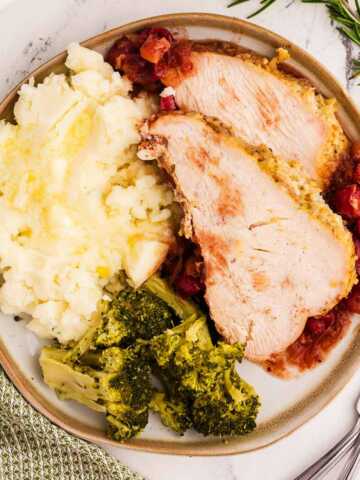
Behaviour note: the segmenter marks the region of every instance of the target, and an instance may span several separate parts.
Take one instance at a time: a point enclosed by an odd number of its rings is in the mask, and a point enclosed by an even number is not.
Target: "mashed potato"
[[[69,47],[66,65],[71,75],[51,75],[36,87],[32,81],[22,87],[14,109],[16,124],[0,122],[0,266],[4,279],[0,292],[0,303],[3,313],[19,315],[27,314],[33,317],[28,326],[40,336],[48,338],[56,337],[62,342],[78,339],[84,332],[102,294],[103,288],[120,269],[125,270],[135,286],[139,285],[159,266],[167,252],[169,242],[172,237],[170,206],[173,200],[171,192],[154,166],[136,159],[136,145],[139,141],[138,125],[152,113],[151,101],[145,98],[133,100],[129,97],[130,83],[105,62],[100,54],[74,44]]]

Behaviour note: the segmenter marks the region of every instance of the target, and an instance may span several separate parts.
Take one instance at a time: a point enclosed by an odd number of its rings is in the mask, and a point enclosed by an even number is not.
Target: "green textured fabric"
[[[51,423],[28,404],[5,375],[0,366],[0,480],[124,480],[141,480],[140,476],[129,471],[129,469],[110,456],[101,448],[74,437]]]

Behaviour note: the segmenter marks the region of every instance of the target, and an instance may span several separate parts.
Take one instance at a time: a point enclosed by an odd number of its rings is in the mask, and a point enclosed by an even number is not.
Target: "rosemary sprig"
[[[276,0],[261,0],[260,3],[261,7],[257,10],[248,16],[249,19],[256,16],[257,15],[266,9],[274,3],[275,3]],[[228,7],[228,8],[248,1],[249,0],[235,0],[229,4]]]
[[[229,5],[228,3],[227,8],[233,7],[233,6],[249,1],[247,0],[236,0],[232,1]]]
[[[352,68],[353,74],[351,78],[352,79],[360,75],[360,60],[354,59],[353,58],[352,64]]]
[[[260,3],[261,7],[257,10],[248,16],[247,17],[247,18],[251,18],[257,15],[266,9],[274,3],[275,3],[276,0],[261,0]],[[234,0],[229,4],[226,6],[229,8],[239,4],[246,2],[250,0]]]
[[[360,46],[360,11],[359,0],[355,0],[356,10],[356,16],[351,10],[346,2],[342,0],[302,0],[303,3],[320,3],[326,5],[331,19],[335,21],[339,25],[338,30],[348,38],[358,45]]]
[[[347,0],[300,0],[304,3],[321,4],[325,5],[332,20],[338,24],[337,29],[345,36],[357,45],[360,46],[360,0],[354,0],[355,4],[355,12],[353,12],[349,5]],[[246,18],[252,18],[272,5],[277,0],[261,0],[260,3],[261,7]],[[360,60],[353,60],[352,68],[353,70],[353,77],[360,75]],[[234,0],[227,6],[230,7],[246,2],[247,0]]]

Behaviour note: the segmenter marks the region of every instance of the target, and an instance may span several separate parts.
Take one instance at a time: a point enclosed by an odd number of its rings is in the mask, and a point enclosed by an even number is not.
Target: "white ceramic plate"
[[[354,318],[352,327],[344,340],[335,348],[327,361],[314,370],[296,379],[283,381],[270,376],[260,368],[246,361],[240,367],[240,374],[254,386],[260,395],[262,404],[257,430],[249,435],[231,440],[225,443],[219,439],[205,438],[192,431],[180,438],[164,427],[156,417],[151,417],[149,424],[140,438],[121,444],[127,447],[165,453],[195,455],[221,455],[247,451],[262,447],[279,439],[293,431],[322,409],[348,381],[360,363],[360,336],[358,332],[358,320]],[[340,106],[339,117],[344,129],[352,140],[360,139],[360,115],[349,98],[330,74],[305,52],[279,36],[250,23],[222,16],[202,14],[179,14],[148,19],[130,24],[100,35],[83,43],[89,47],[104,52],[114,40],[124,33],[155,25],[169,27],[195,39],[217,39],[231,41],[262,55],[273,56],[275,48],[282,46],[288,48],[292,57],[290,65],[311,81],[324,95],[337,98]],[[38,363],[40,343],[34,335],[24,327],[23,322],[15,322],[12,317],[1,316],[0,360],[6,371],[23,394],[32,404],[54,422],[71,432],[89,440],[119,445],[107,439],[104,434],[104,417],[93,412],[70,401],[60,401],[53,392],[46,387],[42,380]],[[65,55],[61,54],[33,73],[39,79],[53,71],[62,71]],[[0,117],[11,118],[11,112],[17,89],[13,89],[0,106]]]

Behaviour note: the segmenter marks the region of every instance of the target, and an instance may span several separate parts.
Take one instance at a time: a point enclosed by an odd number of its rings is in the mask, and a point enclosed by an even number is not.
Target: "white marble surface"
[[[0,98],[26,74],[37,66],[65,48],[73,40],[82,40],[115,26],[143,17],[165,13],[197,11],[218,13],[244,17],[257,6],[257,1],[253,0],[230,10],[226,9],[227,0],[0,0],[0,29],[1,33],[0,52],[1,67],[0,72]],[[354,420],[354,402],[360,390],[360,375],[357,375],[338,397],[320,414],[292,435],[274,445],[260,451],[230,457],[196,458],[164,456],[134,452],[119,448],[109,449],[115,456],[150,480],[183,480],[187,479],[214,480],[291,480],[336,442],[346,431]],[[351,56],[357,53],[348,41],[344,41],[329,21],[325,9],[320,5],[305,5],[293,0],[279,0],[272,8],[255,19],[257,23],[275,31],[302,46],[320,60],[349,90],[354,99],[360,103],[360,88],[358,80],[349,81],[349,68]],[[328,474],[325,480],[334,480],[338,478],[336,474]]]

